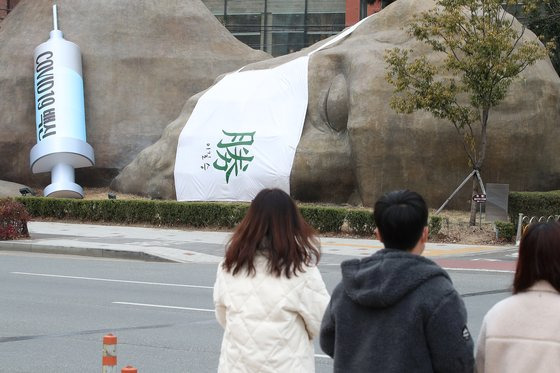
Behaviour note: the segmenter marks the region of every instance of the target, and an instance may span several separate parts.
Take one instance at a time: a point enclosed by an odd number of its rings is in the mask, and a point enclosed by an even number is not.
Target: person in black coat
[[[447,273],[433,261],[421,256],[428,236],[427,220],[428,212],[425,200],[417,193],[405,190],[388,193],[376,202],[374,210],[375,230],[376,237],[383,242],[385,248],[367,258],[346,261],[341,264],[342,280],[335,288],[321,324],[320,341],[322,350],[334,359],[334,372],[386,372],[448,372],[453,373],[472,372],[474,367],[473,342],[467,326],[467,314],[463,301],[455,289]]]

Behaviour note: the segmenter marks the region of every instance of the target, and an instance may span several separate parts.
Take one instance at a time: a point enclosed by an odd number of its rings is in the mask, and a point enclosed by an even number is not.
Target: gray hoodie
[[[384,249],[363,260],[350,260],[342,263],[342,281],[334,290],[322,322],[320,340],[322,349],[334,359],[334,372],[415,372],[446,372],[453,373],[472,372],[474,364],[472,339],[466,326],[467,318],[465,306],[446,272],[434,262],[424,257],[400,250]]]

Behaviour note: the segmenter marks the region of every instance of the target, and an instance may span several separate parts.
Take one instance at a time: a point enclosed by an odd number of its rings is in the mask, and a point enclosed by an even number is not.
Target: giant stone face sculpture
[[[442,59],[424,45],[411,38],[404,30],[413,16],[434,6],[434,1],[399,0],[364,22],[354,33],[338,44],[312,55],[309,66],[309,104],[302,137],[297,149],[290,181],[292,195],[299,200],[372,205],[382,192],[398,188],[414,189],[423,194],[432,206],[440,205],[471,171],[454,128],[448,123],[438,120],[423,112],[406,115],[397,114],[388,105],[393,88],[385,82],[385,64],[383,58],[385,50],[396,46],[414,50],[413,56],[426,55],[431,59]],[[560,80],[548,59],[528,68],[511,88],[506,100],[491,112],[488,153],[482,173],[485,182],[508,183],[511,190],[548,190],[560,187],[560,163],[555,160],[560,143]],[[169,124],[160,140],[140,153],[138,157],[121,172],[112,185],[116,190],[174,199],[173,171],[178,137],[201,93],[189,99],[178,118]],[[275,66],[307,52],[302,52],[250,65],[247,69],[260,69]],[[466,207],[471,198],[466,187],[462,195],[454,199],[454,207]],[[525,37],[536,38],[528,30]]]
[[[83,185],[107,185],[120,170],[134,159],[139,152],[156,141],[167,124],[179,114],[184,103],[189,97],[211,85],[216,76],[253,62],[269,58],[267,54],[252,49],[237,40],[221,25],[200,0],[57,0],[59,25],[66,39],[79,45],[82,50],[87,140],[95,149],[96,167],[77,170],[77,181]],[[47,40],[52,26],[52,0],[22,0],[2,23],[0,30],[0,129],[4,135],[0,137],[0,179],[29,184],[47,185],[50,175],[32,176],[29,167],[29,151],[36,142],[33,82],[33,51],[36,46]]]

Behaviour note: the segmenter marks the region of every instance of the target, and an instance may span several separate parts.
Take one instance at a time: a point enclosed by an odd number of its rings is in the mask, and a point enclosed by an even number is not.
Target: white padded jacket
[[[560,294],[547,281],[539,281],[526,291],[516,294],[501,301],[491,308],[484,318],[479,337],[476,358],[476,373],[547,373],[560,371]]]
[[[303,272],[289,278],[272,276],[267,270],[267,259],[260,254],[255,260],[256,275],[248,276],[244,271],[234,276],[222,269],[222,262],[218,267],[213,296],[217,320],[224,329],[218,372],[223,373],[281,372],[285,373],[314,372],[314,350],[312,339],[318,334],[323,314],[330,298],[319,271],[316,267],[309,267]]]

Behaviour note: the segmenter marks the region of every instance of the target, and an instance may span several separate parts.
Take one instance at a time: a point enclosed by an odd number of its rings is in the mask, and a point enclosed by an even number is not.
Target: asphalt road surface
[[[212,289],[216,268],[216,264],[178,264],[26,253],[0,252],[0,372],[97,372],[101,371],[102,337],[110,332],[117,336],[118,371],[126,365],[133,365],[141,372],[216,372],[217,368],[222,332],[214,317],[212,299]],[[502,262],[509,262],[509,269],[515,258],[511,250],[502,252],[444,259],[454,261],[449,272],[458,291],[463,295],[469,314],[469,327],[474,337],[478,335],[482,318],[487,310],[498,301],[508,296],[512,278],[511,271],[504,270]],[[339,265],[330,258],[319,267],[330,292],[340,278]],[[332,372],[332,362],[316,345],[316,372]]]

